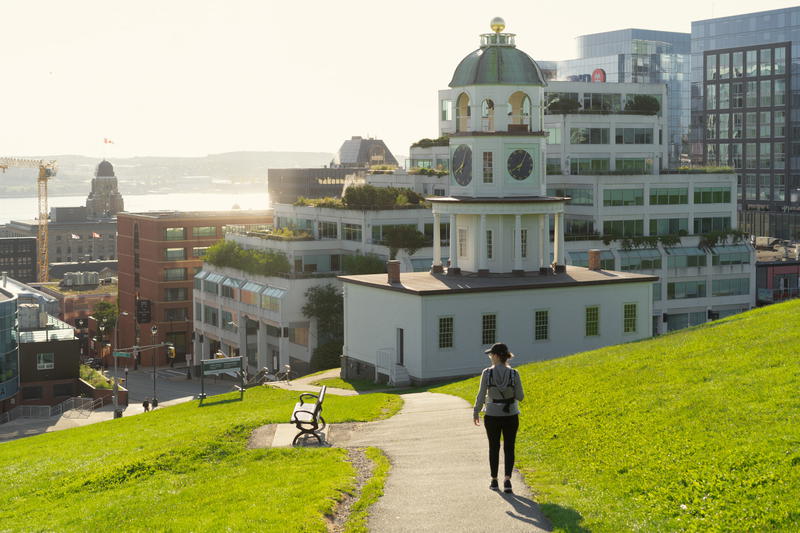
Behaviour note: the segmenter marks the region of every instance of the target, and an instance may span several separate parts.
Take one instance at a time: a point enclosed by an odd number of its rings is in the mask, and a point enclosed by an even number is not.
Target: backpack
[[[503,412],[510,413],[510,406],[516,401],[515,397],[507,399],[505,397],[499,386],[493,383],[493,368],[489,368],[489,371],[487,379],[487,396],[488,394],[488,388],[495,387],[503,398],[499,400],[491,399],[492,403],[504,403]],[[510,368],[511,375],[510,376],[510,386],[515,389],[515,383],[517,374],[516,369]]]

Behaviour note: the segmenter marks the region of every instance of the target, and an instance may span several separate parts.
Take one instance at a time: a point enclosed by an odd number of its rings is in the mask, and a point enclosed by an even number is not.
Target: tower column
[[[486,215],[481,213],[480,217],[479,232],[479,249],[478,272],[479,276],[488,276],[488,269],[487,246]]]
[[[448,274],[455,275],[460,274],[460,269],[458,266],[458,253],[457,230],[457,214],[451,214],[450,219],[450,233],[449,256],[449,261]]]
[[[516,275],[521,275],[524,273],[522,265],[522,238],[521,215],[515,215],[514,245],[514,267],[512,273]]]
[[[440,216],[438,213],[434,213],[433,242],[433,256],[432,273],[442,273],[443,271],[441,256],[441,239]]]
[[[563,212],[555,214],[554,243],[554,260],[560,270],[565,265],[564,260],[564,213]]]
[[[543,214],[543,227],[544,237],[543,242],[544,246],[543,259],[543,268],[550,272],[550,254],[551,250],[550,243],[550,220],[548,214]]]
[[[539,243],[538,250],[539,258],[538,262],[538,266],[541,270],[545,265],[545,241],[549,240],[549,236],[545,230],[545,227],[547,216],[546,214],[542,214],[538,216],[538,239]]]

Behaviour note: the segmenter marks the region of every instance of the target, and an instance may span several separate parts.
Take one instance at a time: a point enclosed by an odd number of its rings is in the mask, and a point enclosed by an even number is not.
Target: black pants
[[[515,459],[515,440],[519,425],[519,419],[518,415],[506,416],[487,416],[484,417],[484,423],[489,443],[489,454],[490,472],[492,478],[497,478],[499,466],[499,456],[501,433],[503,438],[505,476],[511,476]]]

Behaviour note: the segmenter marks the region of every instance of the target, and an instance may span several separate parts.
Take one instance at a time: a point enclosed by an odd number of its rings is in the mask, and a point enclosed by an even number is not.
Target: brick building
[[[206,249],[223,237],[227,226],[234,226],[240,231],[248,227],[261,227],[272,224],[272,210],[245,211],[230,211],[119,213],[117,219],[118,237],[117,244],[118,252],[119,304],[121,312],[127,312],[130,316],[121,316],[119,322],[119,346],[127,347],[136,344],[144,345],[161,342],[171,342],[175,345],[178,361],[185,361],[186,351],[190,351],[193,315],[192,302],[193,276],[201,269]],[[152,301],[152,323],[138,325],[135,321],[136,298]],[[143,365],[152,365],[153,350],[141,353]],[[157,350],[156,364],[167,364],[166,350]],[[152,325],[159,326],[155,340],[151,334]]]

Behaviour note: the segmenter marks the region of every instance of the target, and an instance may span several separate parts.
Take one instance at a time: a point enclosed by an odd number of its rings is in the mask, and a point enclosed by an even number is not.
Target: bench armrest
[[[308,397],[318,399],[318,395],[317,395],[310,393],[304,393],[300,395],[299,399],[301,404],[304,404],[304,397]]]

